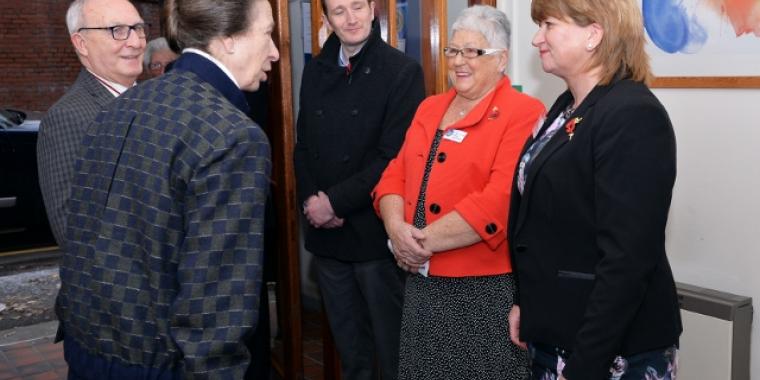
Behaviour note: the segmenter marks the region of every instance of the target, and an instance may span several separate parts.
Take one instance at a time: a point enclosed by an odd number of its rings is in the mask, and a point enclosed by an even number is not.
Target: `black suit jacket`
[[[521,307],[521,338],[526,341],[558,346],[571,351],[564,373],[569,380],[603,379],[607,375],[611,362],[617,354],[628,355],[677,344],[681,325],[675,285],[665,251],[665,230],[676,171],[675,138],[669,118],[664,108],[644,84],[622,79],[606,86],[596,86],[570,118],[579,118],[572,139],[564,125],[547,144],[529,168],[523,195],[513,186],[510,211],[509,236],[513,264],[517,274],[519,292],[516,303]],[[567,91],[560,96],[551,109],[541,131],[547,128],[562,111],[574,101]]]
[[[310,61],[304,69],[301,91],[294,161],[298,198],[301,203],[321,190],[326,193],[337,216],[346,219],[342,228],[318,229],[308,225],[305,232],[305,246],[312,254],[349,261],[358,262],[392,257],[386,245],[387,236],[382,223],[374,211],[370,194],[388,163],[397,154],[417,107],[424,97],[423,73],[418,63],[387,44],[380,37],[379,26],[376,21],[367,43],[357,55],[351,58],[352,72],[338,65],[339,39],[333,34],[328,38],[319,56]]]

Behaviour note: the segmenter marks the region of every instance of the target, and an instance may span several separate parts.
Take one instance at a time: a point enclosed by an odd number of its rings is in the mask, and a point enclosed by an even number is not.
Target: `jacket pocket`
[[[556,287],[553,292],[553,302],[558,314],[554,322],[563,331],[576,332],[580,329],[583,324],[585,312],[588,304],[588,300],[594,286],[595,274],[590,273],[561,270],[557,270]]]
[[[589,273],[570,271],[558,270],[557,274],[558,278],[570,279],[583,280],[593,281],[595,278],[595,274]]]

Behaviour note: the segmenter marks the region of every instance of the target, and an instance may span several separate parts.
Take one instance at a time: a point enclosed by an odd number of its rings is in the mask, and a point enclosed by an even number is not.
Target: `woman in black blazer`
[[[572,380],[670,378],[675,375],[678,338],[682,329],[675,285],[665,251],[665,230],[676,170],[675,138],[667,112],[646,85],[650,75],[641,15],[634,0],[532,0],[532,18],[540,25],[532,44],[538,48],[544,70],[565,80],[569,88],[552,106],[542,126],[529,138],[522,152],[513,183],[508,233],[512,258],[518,281],[518,293],[510,318],[512,340],[528,348],[533,359],[533,378]]]

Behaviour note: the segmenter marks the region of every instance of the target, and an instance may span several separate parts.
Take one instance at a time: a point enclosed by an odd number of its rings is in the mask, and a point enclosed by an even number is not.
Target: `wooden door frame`
[[[445,59],[442,50],[446,45],[448,36],[447,23],[447,1],[443,0],[420,1],[421,8],[421,14],[429,16],[421,19],[421,29],[430,32],[422,35],[421,40],[422,63],[427,95],[445,92],[448,88],[448,79],[444,67]],[[391,46],[397,47],[396,12],[388,12],[389,8],[395,10],[396,6],[396,0],[374,0],[376,4],[376,14],[379,19],[382,33]],[[320,50],[318,38],[318,31],[322,24],[321,0],[311,0],[312,8],[311,20],[312,28],[312,51],[315,56]],[[468,6],[479,4],[496,7],[498,0],[468,0]]]
[[[278,239],[275,253],[278,259],[277,278],[277,303],[282,306],[277,309],[283,315],[278,315],[278,324],[283,345],[283,357],[272,353],[272,363],[275,370],[284,379],[303,379],[302,315],[301,310],[299,248],[299,214],[297,206],[293,162],[293,152],[295,141],[293,110],[289,13],[287,0],[270,0],[275,21],[275,29],[272,35],[280,55],[279,61],[272,66],[269,82],[269,120],[271,124],[272,168],[272,190],[276,195],[276,206]]]
[[[443,0],[420,1],[422,9],[421,14],[430,16],[421,18],[421,28],[430,32],[422,35],[421,41],[422,63],[427,95],[445,92],[448,88],[447,72],[443,67],[445,60],[443,49],[447,42],[447,2]],[[398,42],[397,27],[396,0],[370,0],[375,2],[375,14],[379,21],[383,38],[392,46],[397,47]],[[323,353],[323,375],[325,379],[341,380],[339,360],[325,314],[321,314]],[[311,0],[311,49],[314,57],[322,50],[319,41],[319,31],[323,24],[322,0]],[[468,0],[469,5],[480,4],[496,6],[496,0]]]
[[[443,69],[445,59],[443,52],[443,48],[447,43],[447,26],[446,22],[447,8],[447,2],[444,0],[434,0],[430,1],[421,1],[421,15],[427,15],[430,17],[421,17],[421,30],[430,32],[426,34],[422,34],[421,40],[422,65],[427,96],[444,92],[448,89],[447,71]]]
[[[319,31],[322,26],[323,21],[322,0],[311,0],[311,42],[311,46],[312,56],[314,57],[321,51],[321,47],[319,41]]]
[[[397,20],[396,11],[396,0],[372,0],[375,4],[375,16],[378,20],[380,25],[381,33],[382,38],[390,45],[397,48],[397,29],[396,18]]]

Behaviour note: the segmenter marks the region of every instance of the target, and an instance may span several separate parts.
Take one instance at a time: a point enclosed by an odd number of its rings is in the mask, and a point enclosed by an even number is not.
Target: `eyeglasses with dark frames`
[[[118,25],[107,27],[83,27],[78,29],[77,32],[80,32],[84,30],[106,30],[110,31],[113,38],[115,40],[121,41],[126,40],[130,37],[131,32],[133,29],[139,38],[145,39],[149,29],[150,24],[144,23],[139,23],[132,25]]]
[[[165,62],[161,62],[157,61],[156,62],[152,62],[148,64],[148,68],[151,70],[157,70],[161,69],[165,67],[170,63],[174,61]]]
[[[450,58],[454,58],[461,53],[464,58],[476,58],[483,55],[488,55],[496,53],[505,50],[493,48],[483,49],[466,47],[461,49],[450,47],[445,47],[443,50],[445,57]]]

